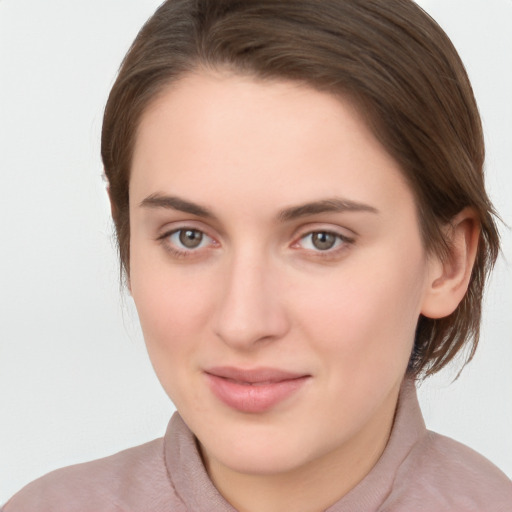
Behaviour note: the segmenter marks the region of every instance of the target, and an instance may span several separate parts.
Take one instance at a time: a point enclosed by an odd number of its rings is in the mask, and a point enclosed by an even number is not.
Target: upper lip
[[[268,367],[263,367],[247,369],[227,366],[207,368],[204,373],[238,382],[253,383],[272,383],[296,379],[309,376],[309,374]]]

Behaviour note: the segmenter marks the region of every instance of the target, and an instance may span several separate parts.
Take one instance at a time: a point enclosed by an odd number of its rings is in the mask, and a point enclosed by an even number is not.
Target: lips
[[[209,386],[214,395],[226,405],[238,411],[246,413],[260,413],[270,410],[296,393],[304,386],[311,376],[306,374],[300,374],[272,368],[243,369],[232,367],[215,367],[208,369],[205,373]]]

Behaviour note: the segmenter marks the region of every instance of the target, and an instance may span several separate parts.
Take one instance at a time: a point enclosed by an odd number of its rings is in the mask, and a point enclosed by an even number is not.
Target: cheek
[[[193,360],[194,354],[206,338],[204,333],[211,310],[210,288],[199,285],[198,280],[179,269],[173,269],[167,265],[162,265],[155,261],[150,261],[134,252],[131,259],[131,293],[136,306],[148,353],[158,378],[169,395],[173,395],[175,384],[179,380],[179,376],[188,370]]]
[[[302,328],[308,331],[310,339],[317,340],[318,347],[325,351],[332,360],[342,365],[350,374],[363,369],[366,373],[372,366],[383,370],[387,368],[400,369],[407,364],[412,345],[421,303],[423,262],[419,256],[413,265],[410,260],[406,265],[390,255],[386,258],[382,257],[377,259],[373,257],[369,262],[364,258],[333,272],[322,286],[315,286],[308,295],[304,295],[299,308],[308,314],[302,316]],[[374,261],[379,261],[381,265],[375,265]]]
[[[179,279],[154,281],[149,278],[134,287],[132,293],[138,312],[148,354],[156,375],[166,393],[179,410],[201,407],[200,395],[197,387],[189,385],[191,379],[197,371],[197,354],[201,353],[206,337],[204,333],[205,318],[207,318],[204,293],[199,293],[196,287],[185,286],[183,290]]]
[[[194,286],[181,286],[180,279],[162,279],[161,275],[158,280],[145,279],[144,282],[132,287],[132,295],[136,305],[146,342],[148,346],[170,351],[179,349],[180,345],[193,346],[195,338],[194,334],[201,331],[207,312],[206,304],[207,300],[205,290]]]
[[[171,266],[163,249],[132,233],[130,249],[130,289],[132,297],[135,303],[148,348],[160,345],[162,349],[168,345],[177,345],[184,335],[201,324],[201,319],[204,315],[207,292],[204,286],[198,286],[198,275],[189,275],[186,270],[178,265]]]

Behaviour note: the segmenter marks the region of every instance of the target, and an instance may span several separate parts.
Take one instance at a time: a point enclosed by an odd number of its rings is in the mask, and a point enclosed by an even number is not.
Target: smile
[[[301,389],[311,376],[306,374],[297,374],[275,369],[266,368],[246,370],[230,367],[220,367],[207,370],[205,374],[210,388],[214,395],[226,405],[238,411],[246,413],[262,413],[271,409]]]

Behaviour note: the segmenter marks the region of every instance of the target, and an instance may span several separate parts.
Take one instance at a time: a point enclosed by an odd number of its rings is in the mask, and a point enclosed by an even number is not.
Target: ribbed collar
[[[400,392],[393,428],[387,445],[378,462],[361,482],[340,500],[325,512],[351,512],[362,509],[366,512],[376,512],[391,491],[397,471],[413,447],[426,433],[426,429],[417,398],[415,384],[410,380],[405,380]],[[165,461],[168,474],[176,492],[187,509],[194,512],[237,512],[221,495],[211,481],[205,469],[193,434],[176,412],[170,422],[164,439]]]

